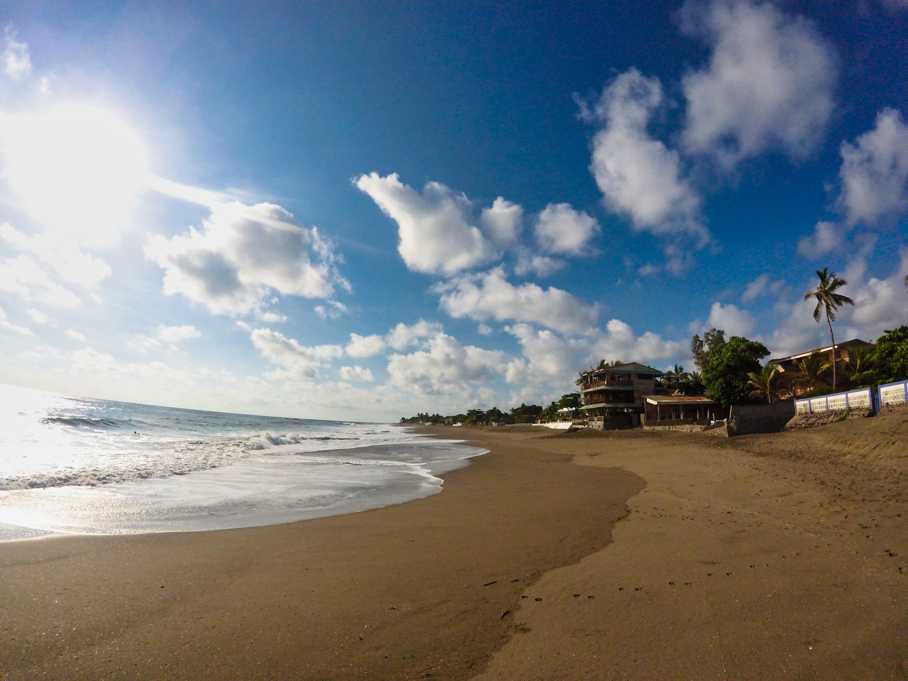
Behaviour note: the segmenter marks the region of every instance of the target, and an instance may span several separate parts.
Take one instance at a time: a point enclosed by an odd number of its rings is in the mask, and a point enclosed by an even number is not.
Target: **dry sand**
[[[534,429],[455,431],[493,450],[466,469],[449,474],[441,495],[376,511],[267,528],[124,538],[71,538],[0,544],[0,680],[33,679],[512,679],[516,680],[631,679],[907,679],[908,662],[908,417],[903,413],[829,426],[820,430],[731,440],[684,434],[556,434]]]

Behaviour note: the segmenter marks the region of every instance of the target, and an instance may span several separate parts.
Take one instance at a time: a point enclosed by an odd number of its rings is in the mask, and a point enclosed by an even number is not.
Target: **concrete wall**
[[[779,432],[784,429],[785,425],[795,414],[795,405],[793,400],[784,400],[773,404],[755,405],[733,405],[730,410],[728,420],[728,432],[729,436],[756,433]]]

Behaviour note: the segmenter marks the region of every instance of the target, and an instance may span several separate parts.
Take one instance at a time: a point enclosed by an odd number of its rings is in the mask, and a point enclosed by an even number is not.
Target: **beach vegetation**
[[[845,366],[848,375],[850,387],[855,387],[869,385],[873,385],[879,382],[879,372],[877,368],[877,354],[875,348],[865,347],[855,347],[850,350]]]
[[[726,341],[724,331],[717,329],[711,329],[705,333],[703,338],[696,334],[692,339],[691,348],[696,362],[702,373],[702,379],[706,394],[713,399],[726,407],[750,400],[752,389],[749,374],[762,371],[761,359],[768,355],[769,351],[762,343],[735,335]]]
[[[828,360],[825,355],[818,352],[813,352],[807,357],[798,361],[799,377],[796,379],[805,392],[812,392],[816,390],[822,379],[822,376],[829,371],[831,364]]]
[[[879,338],[873,351],[873,359],[879,382],[895,381],[908,378],[908,326],[903,325],[894,329],[885,331]]]
[[[762,367],[759,371],[753,371],[748,373],[748,382],[751,388],[752,394],[760,396],[766,399],[769,404],[772,404],[776,393],[775,383],[778,372],[778,365],[768,364]]]

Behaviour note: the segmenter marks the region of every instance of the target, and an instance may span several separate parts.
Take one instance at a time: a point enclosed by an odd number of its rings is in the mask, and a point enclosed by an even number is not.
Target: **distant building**
[[[812,388],[802,382],[803,374],[800,368],[800,363],[815,353],[820,354],[831,366],[833,355],[832,344],[769,360],[768,364],[778,366],[777,388],[783,392],[787,391],[796,397],[808,391]],[[836,352],[837,368],[848,362],[853,350],[859,348],[871,349],[874,344],[856,338],[835,344]],[[844,370],[838,375],[844,385],[847,379]],[[826,380],[820,380],[819,384],[826,385]],[[831,378],[831,373],[824,378]]]
[[[704,396],[660,395],[646,395],[644,402],[643,425],[649,427],[687,425],[706,425],[710,423],[727,417],[727,409],[708,397]]]
[[[581,395],[580,412],[587,417],[588,424],[592,427],[602,429],[633,427],[640,425],[640,417],[644,408],[644,396],[654,394],[657,388],[656,379],[663,374],[654,368],[634,362],[627,363],[617,362],[612,365],[605,365],[583,372],[576,382],[580,389]]]

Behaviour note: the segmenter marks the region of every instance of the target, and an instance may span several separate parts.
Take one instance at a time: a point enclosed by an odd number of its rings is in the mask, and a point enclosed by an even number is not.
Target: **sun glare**
[[[46,111],[14,114],[5,123],[4,158],[4,174],[22,209],[43,226],[78,239],[82,243],[101,247],[112,244],[122,230],[128,226],[136,199],[146,185],[148,172],[145,148],[136,132],[114,112],[96,106],[71,104]]]

